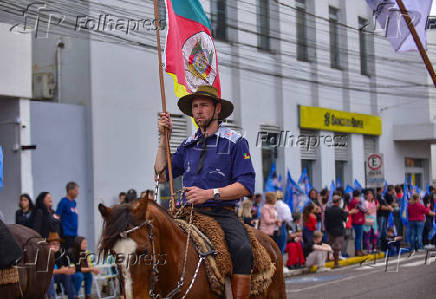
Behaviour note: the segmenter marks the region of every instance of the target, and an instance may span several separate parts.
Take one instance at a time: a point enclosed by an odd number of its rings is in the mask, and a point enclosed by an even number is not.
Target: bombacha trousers
[[[246,275],[250,275],[253,264],[253,255],[251,247],[251,242],[243,224],[239,220],[235,212],[219,207],[215,207],[210,211],[206,211],[198,209],[199,212],[215,219],[219,224],[225,233],[225,237],[231,256],[233,267],[233,274]]]

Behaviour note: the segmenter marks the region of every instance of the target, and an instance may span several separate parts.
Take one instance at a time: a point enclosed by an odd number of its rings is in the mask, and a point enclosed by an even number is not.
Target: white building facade
[[[434,95],[430,94],[427,73],[418,53],[399,54],[394,52],[381,33],[373,34],[372,12],[364,1],[326,0],[296,0],[286,1],[246,0],[242,1],[202,0],[203,7],[212,20],[218,57],[223,98],[234,101],[235,110],[226,125],[242,131],[249,142],[253,164],[256,171],[256,191],[261,192],[273,160],[284,179],[288,168],[294,179],[298,179],[303,168],[307,168],[312,184],[318,189],[329,185],[332,180],[340,179],[343,185],[352,184],[355,178],[364,185],[367,155],[371,153],[383,153],[385,178],[391,184],[403,184],[405,175],[411,175],[421,188],[432,181],[431,145],[434,141]],[[68,181],[76,181],[81,187],[78,203],[79,211],[79,233],[86,236],[93,245],[98,241],[102,221],[97,209],[98,203],[115,204],[119,193],[133,187],[139,191],[153,188],[153,167],[157,144],[157,115],[161,109],[156,46],[153,30],[121,37],[115,32],[97,33],[92,30],[54,30],[44,37],[10,31],[11,21],[4,12],[0,17],[0,40],[9,46],[0,49],[0,140],[5,156],[5,186],[0,192],[1,209],[8,222],[13,222],[19,194],[27,192],[34,198],[42,191],[51,191],[56,204],[65,193],[64,188]],[[191,121],[178,111],[171,78],[165,76],[168,110],[176,121],[172,142],[173,148],[192,132]],[[129,4],[113,0],[112,7],[124,8],[125,18],[153,17],[152,2],[135,1]],[[310,122],[310,115],[300,116],[301,107],[307,107],[316,114],[317,108],[329,109],[329,126],[325,124],[309,128],[300,124]],[[80,8],[95,16],[114,12],[103,10],[95,0],[90,6]],[[370,125],[367,131],[357,130],[362,113],[366,119],[379,121],[379,128]],[[334,129],[331,118],[333,114],[342,120]],[[342,146],[334,146],[334,140],[341,140]]]

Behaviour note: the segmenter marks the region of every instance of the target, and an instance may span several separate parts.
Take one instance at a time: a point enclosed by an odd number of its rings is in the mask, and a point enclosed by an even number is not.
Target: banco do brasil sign
[[[375,135],[382,135],[382,123],[380,117],[366,114],[362,114],[352,113],[317,107],[299,106],[300,110],[299,114],[300,120],[300,128],[315,129],[347,133],[351,133]]]

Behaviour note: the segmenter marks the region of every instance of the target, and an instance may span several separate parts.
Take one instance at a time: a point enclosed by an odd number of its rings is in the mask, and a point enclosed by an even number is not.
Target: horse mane
[[[103,226],[103,231],[101,236],[100,245],[100,250],[106,252],[113,248],[115,244],[120,237],[120,233],[127,230],[128,226],[135,226],[140,223],[135,223],[132,213],[133,204],[138,201],[133,201],[132,203],[119,205],[114,206],[111,214],[108,219],[104,221]],[[167,210],[162,207],[152,200],[148,200],[148,205],[151,205],[158,209],[172,224],[175,224],[172,217],[170,215]]]

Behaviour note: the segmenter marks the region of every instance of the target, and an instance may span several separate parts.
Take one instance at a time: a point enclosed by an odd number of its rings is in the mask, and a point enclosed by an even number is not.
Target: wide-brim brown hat
[[[186,95],[179,99],[178,104],[179,109],[185,114],[192,117],[192,100],[197,97],[206,97],[211,99],[217,103],[221,103],[221,111],[218,116],[218,120],[223,120],[230,116],[233,112],[234,108],[233,104],[229,101],[219,98],[217,89],[215,87],[207,85],[203,85],[198,87],[197,91],[191,94]]]
[[[59,235],[57,232],[49,232],[49,237],[48,235],[47,242],[51,243],[49,242],[57,241],[61,243],[64,243],[64,241]]]

